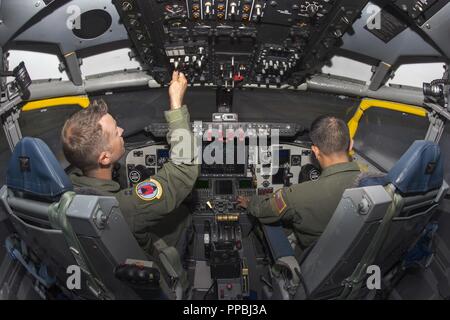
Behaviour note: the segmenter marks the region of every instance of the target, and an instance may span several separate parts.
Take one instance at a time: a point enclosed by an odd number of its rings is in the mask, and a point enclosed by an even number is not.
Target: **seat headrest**
[[[440,147],[433,142],[421,140],[416,140],[389,172],[385,177],[369,177],[361,180],[358,186],[382,185],[393,184],[401,194],[412,194],[425,193],[440,188],[443,183],[443,160],[441,156]]]
[[[50,149],[41,139],[26,137],[19,141],[14,150],[8,166],[6,183],[8,187],[14,190],[22,191],[34,195],[52,198],[60,195],[67,191],[72,190],[72,186],[71,181]]]

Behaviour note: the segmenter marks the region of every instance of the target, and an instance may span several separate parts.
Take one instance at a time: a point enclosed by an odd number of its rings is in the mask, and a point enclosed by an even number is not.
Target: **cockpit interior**
[[[315,299],[450,300],[450,209],[448,192],[450,148],[449,142],[450,96],[450,0],[61,0],[0,0],[0,119],[3,129],[0,134],[0,300],[54,299],[300,300]],[[159,172],[170,159],[169,125],[163,115],[169,107],[168,89],[174,70],[184,73],[189,83],[183,103],[188,107],[193,135],[201,155],[215,142],[220,142],[214,154],[224,161],[203,161],[199,166],[199,175],[187,197],[176,210],[189,210],[191,219],[190,238],[184,251],[156,243],[152,256],[138,243],[123,217],[115,197],[74,190],[67,176],[75,169],[64,157],[60,133],[66,119],[98,98],[104,100],[118,125],[124,129],[125,155],[114,165],[113,180],[130,191]],[[313,153],[309,133],[312,122],[321,115],[330,115],[346,121],[355,146],[349,156],[363,172],[351,188],[346,189],[321,237],[297,257],[290,239],[280,224],[262,224],[237,203],[237,198],[271,195],[283,188],[321,179],[322,170]]]

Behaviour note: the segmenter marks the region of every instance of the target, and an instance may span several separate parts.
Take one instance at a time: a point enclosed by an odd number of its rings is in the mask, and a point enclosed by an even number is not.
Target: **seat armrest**
[[[289,241],[286,236],[282,227],[278,225],[262,225],[262,228],[271,253],[272,257],[275,261],[283,257],[294,256],[294,252]]]
[[[274,263],[273,267],[274,275],[279,278],[284,278],[282,291],[286,290],[289,295],[293,295],[295,294],[300,283],[300,267],[298,262],[295,257],[294,252],[289,241],[286,236],[282,227],[277,225],[263,225],[262,228],[272,256]]]

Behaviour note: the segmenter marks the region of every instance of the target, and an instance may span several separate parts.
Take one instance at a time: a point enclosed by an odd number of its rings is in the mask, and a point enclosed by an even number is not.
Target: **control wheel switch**
[[[125,263],[117,266],[114,271],[115,277],[120,280],[135,288],[144,289],[150,290],[159,289],[160,272],[154,264],[150,261],[144,261],[128,259]]]

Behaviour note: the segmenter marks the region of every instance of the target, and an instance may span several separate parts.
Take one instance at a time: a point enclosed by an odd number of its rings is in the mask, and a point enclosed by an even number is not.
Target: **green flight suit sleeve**
[[[280,221],[287,221],[292,219],[294,215],[295,211],[291,205],[292,203],[292,193],[290,188],[282,188],[272,194],[261,196],[255,196],[251,198],[249,205],[247,209],[249,213],[259,219],[262,223],[267,224],[274,223]]]
[[[127,217],[134,232],[145,232],[146,228],[154,226],[167,215],[177,208],[191,191],[198,176],[199,172],[199,166],[195,160],[194,139],[190,123],[190,119],[187,107],[184,106],[179,109],[165,112],[165,116],[169,126],[169,131],[167,137],[170,147],[170,159],[153,177],[140,183],[133,188],[123,190],[116,195],[121,206],[122,211],[126,211],[129,216]],[[149,195],[142,195],[142,187],[146,187],[151,186]],[[183,152],[179,151],[183,146]]]

